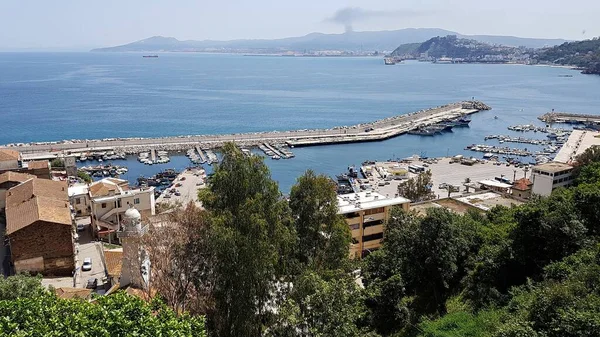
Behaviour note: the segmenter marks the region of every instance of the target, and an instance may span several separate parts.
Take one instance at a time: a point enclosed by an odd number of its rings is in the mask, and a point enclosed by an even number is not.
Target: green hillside
[[[585,73],[596,74],[600,74],[600,38],[596,36],[596,38],[589,40],[565,43],[542,51],[538,56],[538,61],[543,62],[565,65],[573,65],[582,68]]]

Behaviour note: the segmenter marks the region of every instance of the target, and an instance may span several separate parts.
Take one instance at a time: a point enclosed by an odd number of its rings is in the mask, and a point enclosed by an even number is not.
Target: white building
[[[97,230],[100,237],[112,236],[114,238],[126,211],[132,206],[136,208],[144,219],[155,214],[155,204],[154,187],[136,188],[131,188],[126,180],[111,178],[106,178],[88,185],[74,185],[69,188],[69,197],[75,212],[78,216],[91,216],[91,221],[94,229]]]
[[[565,187],[571,185],[573,178],[572,174],[573,168],[572,166],[564,163],[553,162],[543,164],[534,166],[532,172],[531,180],[533,184],[532,193],[533,194],[544,196],[549,196],[553,190],[559,187]]]

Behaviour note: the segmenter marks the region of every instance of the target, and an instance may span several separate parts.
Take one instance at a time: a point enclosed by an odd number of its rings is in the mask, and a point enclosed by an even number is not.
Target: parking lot
[[[198,199],[198,189],[206,187],[205,180],[206,182],[206,175],[204,170],[192,169],[194,170],[186,170],[177,176],[176,180],[174,182],[174,186],[164,191],[157,199],[157,203],[169,203],[173,204],[180,203],[186,206],[189,202],[193,202],[198,206],[202,206]]]
[[[476,163],[472,165],[464,165],[458,162],[452,163],[450,158],[440,158],[438,159],[425,161],[417,160],[410,163],[384,162],[378,162],[372,165],[374,167],[384,168],[389,171],[404,169],[408,171],[409,165],[418,165],[423,166],[425,170],[431,170],[433,187],[432,189],[438,198],[443,198],[448,197],[448,190],[440,188],[441,185],[450,185],[459,187],[458,191],[453,191],[450,196],[458,196],[467,193],[463,185],[467,179],[473,183],[483,180],[493,180],[497,177],[503,177],[512,181],[515,176],[517,180],[523,177],[526,172],[521,168],[517,168],[513,165],[507,166],[506,163],[499,165],[491,161],[484,161]],[[397,194],[398,185],[406,180],[384,179],[373,169],[373,176],[368,179],[360,179],[360,182],[369,184],[372,190],[386,196],[393,197]],[[409,172],[406,177],[411,178],[418,176],[417,174]],[[472,188],[469,192],[473,192]]]

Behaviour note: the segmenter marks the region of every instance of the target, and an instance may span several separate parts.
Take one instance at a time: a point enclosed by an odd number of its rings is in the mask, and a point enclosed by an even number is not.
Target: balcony
[[[144,235],[148,232],[149,226],[147,225],[142,227],[138,232],[138,230],[134,230],[124,229],[118,232],[117,231],[117,236],[119,239],[124,238],[136,237],[140,237]]]

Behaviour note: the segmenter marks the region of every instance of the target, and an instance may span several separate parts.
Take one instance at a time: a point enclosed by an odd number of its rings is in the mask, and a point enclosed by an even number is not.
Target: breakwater
[[[291,146],[309,146],[340,143],[375,141],[383,140],[398,136],[421,127],[429,126],[444,120],[468,115],[492,108],[483,103],[476,101],[463,101],[391,117],[368,123],[364,123],[350,126],[340,126],[327,129],[298,130],[286,131],[274,131],[217,135],[197,135],[151,138],[109,138],[94,140],[68,140],[53,142],[39,142],[20,144],[9,144],[3,147],[19,150],[27,159],[32,159],[64,155],[78,155],[89,151],[110,150],[118,150],[125,153],[132,154],[153,149],[157,151],[184,151],[200,144],[206,149],[220,148],[225,142],[234,142],[243,147],[256,146],[266,142],[273,143],[285,143]]]

